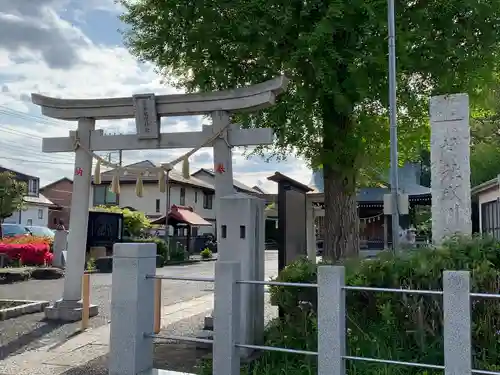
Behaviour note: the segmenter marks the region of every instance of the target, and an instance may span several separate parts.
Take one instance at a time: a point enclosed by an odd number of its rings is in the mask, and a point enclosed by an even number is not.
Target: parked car
[[[26,227],[30,234],[34,236],[54,238],[55,236],[55,232],[51,229],[47,227],[41,226],[28,226]]]
[[[29,235],[31,234],[28,229],[24,226],[19,224],[15,224],[3,223],[2,226],[2,236],[5,237],[13,237],[23,235]]]

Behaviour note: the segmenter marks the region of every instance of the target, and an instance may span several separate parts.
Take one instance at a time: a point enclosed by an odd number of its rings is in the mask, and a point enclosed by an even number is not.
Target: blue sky
[[[143,92],[154,92],[158,94],[169,94],[177,92],[164,84],[151,64],[140,64],[124,48],[119,30],[124,27],[118,19],[120,8],[111,0],[56,0],[16,1],[5,0],[0,2],[0,165],[26,173],[39,176],[44,184],[66,176],[71,178],[73,170],[73,155],[69,153],[45,154],[41,152],[41,139],[45,137],[64,136],[77,127],[75,123],[56,120],[42,116],[38,107],[31,104],[30,94],[34,92],[56,97],[73,98],[98,98],[130,95]],[[302,160],[292,157],[282,163],[266,162],[258,157],[246,158],[243,149],[235,148],[233,152],[233,167],[235,178],[250,186],[257,185],[270,192],[276,191],[275,184],[266,180],[277,170],[304,183],[310,183],[311,173]],[[148,159],[154,162],[169,162],[188,150],[124,151],[124,160],[126,164]],[[162,119],[162,132],[193,131],[201,130],[203,120],[200,116]],[[134,131],[134,123],[129,120],[99,121],[96,126],[108,132],[129,133]],[[201,167],[212,168],[212,150],[206,147],[190,158],[192,172]],[[113,153],[111,158],[116,159],[117,154]]]

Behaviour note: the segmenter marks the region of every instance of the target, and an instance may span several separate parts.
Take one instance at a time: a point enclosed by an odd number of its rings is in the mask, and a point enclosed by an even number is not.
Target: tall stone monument
[[[472,231],[471,207],[470,158],[469,98],[467,94],[455,94],[432,97],[430,101],[431,143],[431,182],[432,204],[432,238],[434,244],[440,244],[444,238],[456,234],[463,234],[470,235]]]

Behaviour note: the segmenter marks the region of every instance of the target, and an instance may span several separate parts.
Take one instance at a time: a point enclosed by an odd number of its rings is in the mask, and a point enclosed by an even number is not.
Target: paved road
[[[27,350],[36,348],[67,337],[79,329],[79,323],[62,324],[44,321],[42,312],[3,321],[0,321],[0,361],[7,356]],[[0,285],[0,298],[54,301],[62,297],[64,279],[39,281],[34,280],[7,285]],[[213,292],[213,284],[196,282],[163,280],[162,285],[162,300],[164,306],[190,300]],[[98,316],[90,320],[91,327],[97,327],[107,323],[110,318],[111,274],[92,274],[91,279],[92,288],[91,293],[91,302],[99,305],[100,312]],[[169,266],[157,270],[157,274],[189,277],[214,277],[214,262],[203,262],[182,266]],[[277,251],[266,251],[266,278],[277,275]]]

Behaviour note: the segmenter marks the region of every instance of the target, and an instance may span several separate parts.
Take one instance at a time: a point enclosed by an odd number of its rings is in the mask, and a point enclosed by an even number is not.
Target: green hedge
[[[442,365],[444,361],[443,354],[443,321],[442,296],[430,296],[360,291],[347,291],[348,355]],[[438,249],[425,249],[398,254],[383,253],[378,258],[346,262],[346,281],[347,285],[389,288],[407,288],[427,290],[442,290],[442,270],[470,270],[472,292],[498,293],[500,284],[500,243],[491,238],[456,238],[450,239]],[[284,319],[273,321],[266,330],[266,345],[316,351],[317,344],[316,290],[311,288],[290,288],[271,286],[271,301],[285,311]],[[477,369],[498,371],[500,362],[500,300],[477,299],[472,301],[472,322],[473,366]],[[317,372],[316,359],[298,355],[267,352],[248,368],[244,368],[242,373],[263,374],[313,374]],[[442,372],[411,367],[347,361],[348,374],[377,375],[443,374]],[[317,282],[316,266],[305,260],[299,260],[281,272],[276,280],[286,282]],[[204,366],[202,372],[208,370],[210,366]]]
[[[134,242],[149,243],[153,242],[157,244],[157,254],[161,256],[164,259],[168,259],[167,252],[168,248],[166,243],[164,239],[157,237],[151,237],[147,238],[135,238],[130,240]],[[170,253],[168,254],[170,257],[170,261],[182,261],[187,259],[187,257],[183,247],[178,245],[179,244],[170,243]]]

